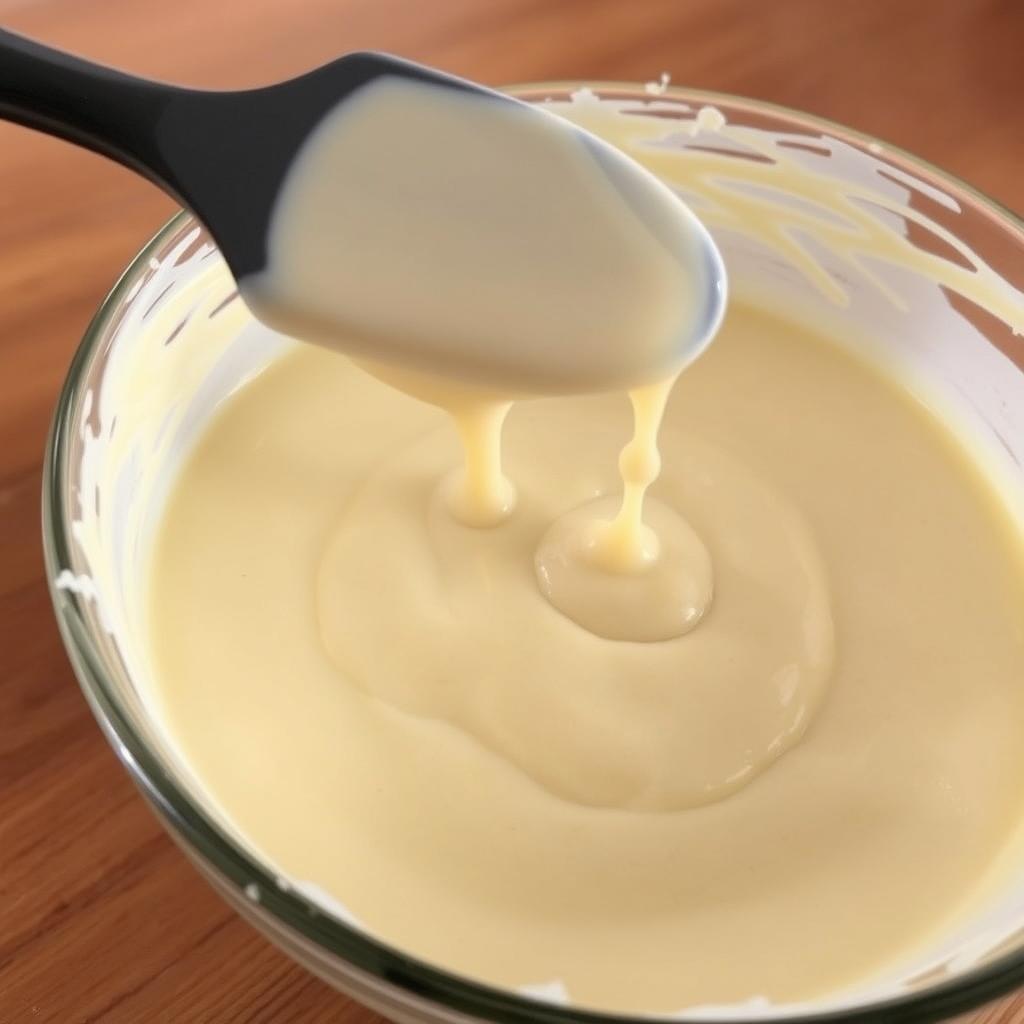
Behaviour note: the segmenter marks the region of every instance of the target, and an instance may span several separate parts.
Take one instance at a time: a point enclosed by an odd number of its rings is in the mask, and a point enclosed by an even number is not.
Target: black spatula
[[[251,309],[272,326],[287,330],[303,318],[289,295],[264,302],[255,285],[268,264],[268,240],[276,202],[301,149],[327,117],[387,78],[484,99],[500,114],[515,110],[515,116],[496,117],[494,132],[510,154],[518,153],[516,141],[532,132],[568,134],[615,198],[634,212],[636,223],[664,249],[680,243],[679,278],[697,298],[693,312],[658,338],[631,339],[610,331],[608,340],[585,347],[586,338],[595,335],[592,296],[610,293],[611,270],[597,257],[594,276],[577,282],[578,294],[565,302],[571,309],[591,309],[588,323],[581,316],[576,338],[558,338],[523,339],[500,333],[500,309],[481,326],[478,358],[451,357],[451,339],[428,324],[430,303],[423,302],[423,316],[408,296],[402,331],[373,331],[372,315],[348,322],[344,308],[327,319],[307,318],[320,332],[290,331],[369,358],[433,368],[450,364],[453,374],[547,390],[601,389],[648,379],[689,360],[707,344],[721,316],[725,283],[717,250],[695,219],[654,177],[598,139],[541,110],[475,84],[394,57],[369,53],[351,54],[297,78],[268,87],[232,92],[203,91],[156,83],[102,67],[0,30],[0,117],[53,134],[117,160],[155,182],[196,213],[213,236]],[[518,245],[529,254],[521,264],[539,281],[534,251],[555,269],[569,261],[566,235],[557,235],[559,191],[582,193],[571,179],[510,197],[535,206],[532,222],[543,227],[537,246]],[[410,282],[437,253],[429,238],[408,239],[418,247],[405,262]],[[481,244],[482,259],[465,261],[477,280],[466,280],[466,287],[487,285],[487,273],[496,274]],[[380,301],[382,315],[403,298],[402,280]],[[458,204],[458,188],[442,180],[438,200]],[[433,194],[418,195],[413,165],[407,190],[422,204],[435,202]],[[545,294],[525,297],[536,300],[540,323]],[[466,212],[469,242],[477,222]],[[338,246],[359,243],[339,236]],[[507,185],[499,200],[510,205]],[[593,198],[595,222],[601,203]]]

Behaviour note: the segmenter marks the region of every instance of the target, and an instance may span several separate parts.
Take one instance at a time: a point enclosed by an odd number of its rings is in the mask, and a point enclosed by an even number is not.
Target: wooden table
[[[93,722],[61,649],[43,579],[39,532],[40,464],[48,421],[65,368],[91,314],[124,264],[173,209],[169,200],[121,168],[47,138],[0,123],[0,925],[0,1022],[279,1024],[376,1020],[291,963],[228,911],[178,854],[134,791]],[[1024,60],[1024,3],[1013,0],[172,0],[0,0],[0,24],[122,68],[200,86],[251,86],[295,73],[349,49],[383,48],[491,83],[576,78],[648,80],[666,70],[676,82],[766,98],[839,120],[908,148],[968,179],[1012,208],[1024,209]],[[985,1024],[1024,1022],[1024,996],[978,1014]]]

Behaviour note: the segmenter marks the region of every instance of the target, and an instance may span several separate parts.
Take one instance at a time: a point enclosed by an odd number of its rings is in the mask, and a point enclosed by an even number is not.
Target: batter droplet
[[[559,518],[546,533],[536,553],[535,566],[540,589],[554,607],[588,631],[606,639],[653,642],[680,637],[698,625],[712,602],[713,578],[711,558],[700,537],[676,511],[657,501],[647,498],[641,547],[642,559],[625,572],[616,558],[609,565],[608,554],[619,549],[610,534],[617,529],[616,499],[601,499],[588,503]]]

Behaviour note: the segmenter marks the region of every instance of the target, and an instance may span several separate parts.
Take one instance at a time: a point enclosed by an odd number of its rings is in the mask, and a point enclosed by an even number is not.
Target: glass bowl
[[[154,474],[185,450],[217,402],[288,343],[249,325],[234,289],[209,272],[220,256],[191,216],[180,212],[140,252],[97,312],[71,365],[58,405],[46,454],[42,510],[46,563],[57,620],[79,682],[106,736],[172,837],[228,903],[289,955],[333,986],[398,1022],[477,1020],[505,1022],[631,1022],[650,1017],[627,1018],[579,1009],[484,986],[410,958],[363,933],[282,881],[212,812],[153,715],[139,649],[141,603],[137,577],[163,486]],[[926,255],[939,278],[929,281],[889,262],[881,274],[868,251],[826,250],[804,242],[781,254],[709,199],[710,179],[675,183],[708,225],[726,256],[731,278],[763,285],[779,302],[798,297],[814,314],[886,340],[889,356],[929,367],[931,387],[956,397],[964,412],[964,428],[1018,481],[1024,472],[1024,345],[1018,336],[1024,304],[1024,223],[977,191],[900,150],[821,119],[753,100],[658,85],[552,83],[515,87],[514,94],[532,102],[615,104],[642,127],[662,126],[647,152],[683,149],[741,163],[789,160],[831,185],[812,211],[800,194],[747,196],[772,205],[774,225],[812,216],[827,229],[830,205],[850,216],[851,200],[891,231],[907,258]],[[912,975],[839,1001],[717,1011],[706,1020],[921,1021],[953,1017],[1024,983],[1024,893],[1019,886],[1002,892],[969,931]],[[223,337],[193,345],[213,324]],[[703,1020],[698,1011],[674,1019]]]

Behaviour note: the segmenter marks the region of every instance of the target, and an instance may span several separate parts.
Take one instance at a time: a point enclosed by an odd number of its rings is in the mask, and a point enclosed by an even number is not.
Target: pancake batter
[[[463,456],[445,413],[395,390],[335,354],[303,346],[282,358],[228,401],[196,447],[170,497],[151,565],[150,643],[164,717],[186,760],[235,829],[285,876],[315,882],[385,942],[463,974],[511,988],[560,980],[574,1004],[628,1012],[670,1012],[697,1003],[808,999],[874,975],[927,940],[964,906],[1021,814],[1022,577],[1019,541],[990,488],[942,425],[875,370],[793,324],[735,305],[715,345],[681,378],[664,414],[661,474],[651,488],[650,526],[686,520],[712,568],[714,594],[689,633],[626,641],[559,609],[557,571],[546,546],[562,517],[597,499],[614,515],[622,490],[616,456],[634,427],[623,395],[519,402],[506,415],[502,472],[516,494],[487,529],[459,522],[444,481]]]

